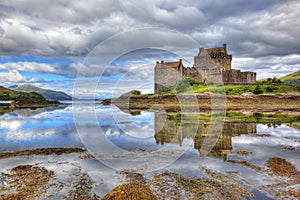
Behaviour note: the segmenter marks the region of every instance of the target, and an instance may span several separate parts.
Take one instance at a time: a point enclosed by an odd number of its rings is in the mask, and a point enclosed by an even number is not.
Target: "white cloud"
[[[5,83],[14,82],[22,82],[26,81],[26,78],[21,75],[17,70],[11,70],[7,72],[4,72],[0,73],[0,81]]]
[[[19,70],[10,70],[7,72],[0,72],[0,82],[5,84],[16,83],[33,82],[39,82],[44,80],[40,78],[27,78],[22,75],[17,71]]]
[[[195,39],[204,44],[221,44],[225,42],[230,42],[235,52],[239,52],[242,48],[246,49],[248,43],[252,46],[259,42],[267,46],[261,50],[270,50],[272,46],[277,47],[281,44],[290,45],[297,47],[298,43],[293,43],[298,33],[299,3],[295,1],[282,2],[278,1],[255,1],[239,3],[234,0],[223,2],[208,1],[199,3],[192,1],[164,1],[160,0],[152,1],[139,1],[133,0],[124,2],[116,0],[110,1],[95,1],[84,2],[61,0],[54,0],[50,2],[31,0],[25,2],[20,0],[11,1],[5,0],[1,2],[2,8],[1,33],[0,48],[3,53],[10,54],[61,55],[83,55],[87,53],[99,42],[116,33],[134,28],[153,27],[161,27],[170,28],[187,34],[200,35]]]
[[[9,121],[4,120],[0,120],[0,128],[3,129],[8,129],[10,131],[16,131],[25,123],[21,120],[7,120]]]
[[[22,56],[27,55],[65,58],[79,60],[98,44],[115,34],[137,28],[154,27],[161,28],[168,28],[193,37],[199,44],[208,47],[218,46],[227,43],[229,52],[233,54],[235,68],[254,71],[258,72],[258,78],[280,76],[299,69],[300,43],[299,33],[300,3],[296,0],[281,1],[267,0],[263,1],[257,0],[241,2],[235,0],[221,1],[217,2],[213,0],[202,1],[156,0],[152,1],[138,0],[122,1],[118,0],[104,1],[92,0],[87,2],[81,1],[55,0],[49,1],[29,0],[25,1],[19,0],[1,0],[0,5],[0,54],[8,56]],[[80,67],[80,76],[91,77],[103,70],[102,60],[83,65],[76,62],[70,64],[46,64],[30,62],[8,63],[0,64],[0,69],[7,69],[12,71],[8,74],[16,73],[15,80],[23,81],[27,78],[11,70],[21,70],[39,73],[51,73],[63,75],[67,77],[74,77]],[[188,47],[179,39],[159,31],[154,34],[146,31],[141,35],[130,35],[123,40],[122,44],[118,43],[109,46],[105,46],[104,51],[109,55],[140,44],[147,44],[147,40],[153,41],[154,46],[160,46],[159,41],[167,41],[169,45],[173,47],[175,54],[194,56],[198,47],[186,49],[181,47]],[[140,60],[147,64],[153,63],[158,59],[166,60],[171,58],[164,54],[158,55],[143,54],[139,57],[133,55],[128,61]],[[133,66],[126,62],[127,66],[113,66],[106,70],[106,76],[126,73],[132,71]],[[147,78],[152,76],[148,69],[137,73],[135,77]],[[3,80],[9,78],[2,73],[1,77]],[[252,59],[246,62],[244,58]],[[161,44],[162,49],[166,44]]]
[[[9,63],[0,64],[0,69],[15,70],[19,70],[31,72],[42,73],[56,73],[57,71],[53,65],[41,63],[31,62],[7,62]]]

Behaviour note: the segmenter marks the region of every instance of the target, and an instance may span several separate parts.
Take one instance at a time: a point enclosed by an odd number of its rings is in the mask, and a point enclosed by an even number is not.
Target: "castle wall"
[[[183,68],[183,75],[185,78],[189,77],[194,79],[199,82],[203,82],[203,80],[202,76],[198,70],[196,68],[192,67],[186,67],[188,68]]]
[[[217,68],[220,72],[226,70],[231,70],[231,66],[232,56],[227,53],[227,47],[225,43],[223,46],[224,47],[220,47],[209,49],[200,48],[199,50],[199,54],[198,55],[194,57],[194,65],[197,69],[202,70],[208,70],[212,69]],[[210,72],[214,74],[214,71]]]
[[[232,70],[223,71],[222,73],[222,77],[224,84],[241,84],[239,85],[248,84],[256,84],[256,73],[254,72],[241,72],[240,70],[236,70],[232,69]]]
[[[178,81],[182,79],[181,68],[183,67],[177,68],[172,68],[162,63],[157,63],[155,67],[155,93],[159,93],[171,87],[176,85],[178,82]]]

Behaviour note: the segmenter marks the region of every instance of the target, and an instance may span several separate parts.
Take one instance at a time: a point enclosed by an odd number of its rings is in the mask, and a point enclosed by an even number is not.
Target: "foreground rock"
[[[15,100],[11,102],[11,106],[13,107],[22,108],[27,108],[38,107],[53,106],[58,105],[61,103],[58,101],[51,101],[43,99],[18,99],[20,100]]]
[[[79,148],[37,148],[39,149],[25,150],[13,152],[10,152],[0,153],[0,159],[3,159],[11,157],[22,156],[39,155],[49,155],[53,154],[57,155],[73,153],[78,153],[83,152],[86,150]]]
[[[54,173],[53,171],[49,171],[43,167],[39,167],[30,165],[21,165],[11,169],[10,174],[2,174],[0,178],[1,182],[0,187],[0,191],[6,191],[6,194],[1,194],[0,199],[4,200],[21,199],[31,199],[48,198],[46,192],[48,188],[48,183],[50,179]]]
[[[133,183],[124,184],[116,187],[106,195],[104,196],[102,200],[123,200],[127,199],[134,200],[142,200],[140,199],[147,200],[154,200],[158,199],[156,197],[150,189],[149,187],[141,183],[137,182],[133,182]]]

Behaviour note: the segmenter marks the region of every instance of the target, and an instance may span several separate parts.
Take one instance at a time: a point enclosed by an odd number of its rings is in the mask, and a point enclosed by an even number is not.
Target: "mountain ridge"
[[[41,95],[37,93],[33,92],[22,92],[16,91],[12,89],[4,87],[5,86],[0,86],[0,99],[1,101],[5,101],[21,99],[43,99],[45,98]]]
[[[72,97],[65,93],[64,92],[52,90],[46,89],[41,88],[33,85],[25,84],[23,85],[19,85],[16,87],[10,89],[12,89],[16,91],[23,92],[35,92],[43,96],[45,99],[50,100],[72,100]]]

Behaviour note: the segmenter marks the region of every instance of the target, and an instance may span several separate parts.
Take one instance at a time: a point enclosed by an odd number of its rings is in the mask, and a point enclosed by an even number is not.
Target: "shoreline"
[[[13,107],[18,108],[38,108],[50,106],[57,106],[61,104],[59,101],[52,100],[40,99],[18,99],[20,100],[15,100],[11,101],[10,105]]]
[[[293,111],[300,112],[300,93],[296,93],[292,94],[289,94],[282,96],[271,94],[244,96],[243,95],[237,96],[223,96],[211,94],[198,94],[194,95],[186,94],[172,95],[174,94],[168,94],[160,96],[134,95],[123,95],[119,98],[115,99],[108,99],[101,102],[104,105],[114,104],[122,110],[164,110],[168,112],[189,111],[211,111],[209,110],[220,111],[224,110],[231,111],[247,111],[249,110],[270,112],[279,111]]]

